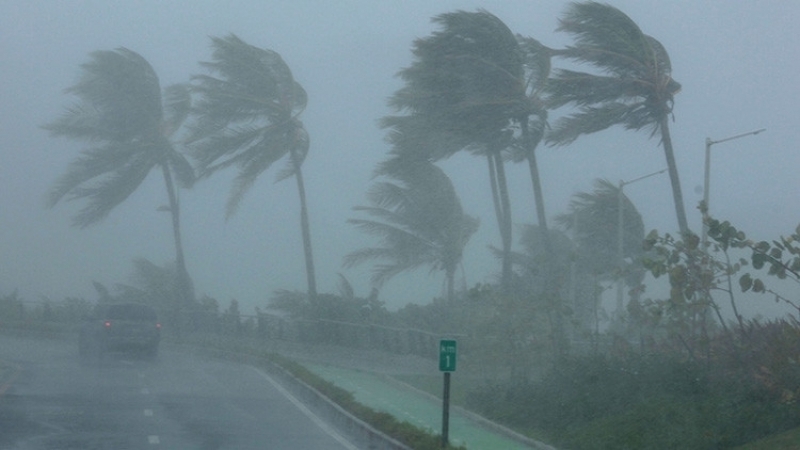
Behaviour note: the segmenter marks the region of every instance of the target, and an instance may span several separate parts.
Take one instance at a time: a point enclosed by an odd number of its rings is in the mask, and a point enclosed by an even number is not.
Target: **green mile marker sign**
[[[439,370],[442,372],[453,372],[456,370],[457,350],[457,342],[454,340],[440,340],[439,350]]]

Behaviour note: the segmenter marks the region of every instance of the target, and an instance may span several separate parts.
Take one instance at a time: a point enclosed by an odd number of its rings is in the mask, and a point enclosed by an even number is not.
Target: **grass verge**
[[[390,414],[378,411],[357,402],[352,393],[343,389],[315,374],[299,363],[275,353],[267,352],[261,349],[239,344],[231,340],[217,340],[213,342],[183,342],[189,345],[197,346],[218,357],[251,363],[265,360],[282,368],[294,377],[310,386],[351,414],[376,429],[415,450],[441,450],[441,436],[418,427],[406,421],[401,421]],[[456,450],[467,450],[466,447],[448,445],[445,449]]]

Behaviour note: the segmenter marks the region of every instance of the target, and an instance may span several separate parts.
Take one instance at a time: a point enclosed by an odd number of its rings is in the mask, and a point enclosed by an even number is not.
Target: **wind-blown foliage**
[[[397,151],[419,155],[432,160],[442,159],[464,150],[487,157],[495,208],[503,245],[503,273],[505,284],[509,282],[511,274],[511,213],[502,152],[510,146],[513,133],[511,126],[514,119],[527,115],[530,106],[525,94],[524,57],[515,36],[501,20],[486,11],[471,12],[458,11],[439,15],[432,19],[443,28],[426,38],[415,40],[413,48],[414,60],[411,66],[401,70],[398,75],[406,84],[391,97],[389,105],[405,115],[384,117],[382,127],[390,129],[389,139]]]
[[[623,229],[623,257],[640,266],[639,259],[643,252],[643,242],[645,238],[644,225],[642,218],[636,207],[627,196],[620,192],[620,188],[606,179],[596,179],[594,192],[580,192],[574,195],[569,206],[569,212],[559,216],[555,219],[568,230],[572,230],[583,257],[579,259],[589,272],[610,277],[616,270],[616,264],[609,263],[618,260],[618,236],[620,195],[622,195]]]
[[[309,297],[316,298],[316,286],[307,207],[301,168],[309,149],[309,137],[299,117],[307,105],[307,94],[300,84],[295,81],[288,66],[277,52],[249,45],[233,34],[223,38],[212,37],[212,61],[202,63],[212,74],[194,76],[193,89],[201,95],[193,111],[196,119],[190,140],[193,144],[192,154],[197,160],[203,174],[207,175],[230,166],[237,166],[239,171],[233,185],[227,207],[228,218],[234,214],[245,193],[253,186],[258,176],[284,157],[288,160],[285,168],[278,173],[278,181],[291,177],[296,178],[301,207],[301,230],[303,239]]]
[[[351,219],[347,221],[367,233],[380,238],[381,246],[364,248],[348,254],[343,261],[348,268],[368,261],[384,261],[373,266],[372,282],[378,287],[397,274],[429,265],[431,272],[445,271],[448,301],[452,302],[454,298],[454,277],[456,269],[461,262],[464,247],[478,227],[478,220],[465,214],[449,179],[438,167],[426,161],[406,161],[399,157],[385,163],[381,171],[394,181],[380,181],[371,187],[367,195],[371,206],[360,206],[353,209],[368,214],[373,219]]]
[[[667,161],[680,231],[684,234],[689,232],[669,128],[675,94],[680,91],[680,84],[671,78],[671,63],[665,48],[658,40],[643,33],[635,22],[622,12],[612,6],[595,2],[571,3],[559,23],[558,30],[569,33],[576,43],[557,53],[564,58],[595,68],[598,72],[592,73],[558,68],[547,84],[549,106],[553,108],[569,105],[576,106],[579,110],[557,120],[547,138],[551,144],[568,145],[583,134],[589,134],[617,125],[633,130],[650,129],[651,136],[659,134]]]
[[[49,193],[47,203],[51,208],[62,200],[86,199],[87,204],[73,219],[74,225],[84,227],[94,224],[104,218],[135,191],[154,168],[161,168],[168,197],[176,249],[179,283],[188,300],[193,297],[191,282],[186,271],[180,234],[180,219],[177,190],[172,177],[183,187],[190,187],[194,180],[194,171],[189,163],[170,141],[187,116],[191,100],[187,87],[183,85],[169,86],[162,94],[157,75],[150,64],[139,54],[123,47],[112,51],[97,51],[90,54],[90,60],[82,65],[81,77],[77,83],[65,91],[78,97],[78,102],[71,106],[56,120],[43,126],[54,136],[63,136],[87,144],[80,157],[70,164],[66,173],[59,178]]]

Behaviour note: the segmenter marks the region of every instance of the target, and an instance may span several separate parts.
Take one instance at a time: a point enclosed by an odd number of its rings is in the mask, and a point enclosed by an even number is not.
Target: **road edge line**
[[[354,445],[324,421],[292,394],[269,375],[255,367],[249,366],[258,374],[267,381],[296,407],[326,433],[349,450],[360,450]]]

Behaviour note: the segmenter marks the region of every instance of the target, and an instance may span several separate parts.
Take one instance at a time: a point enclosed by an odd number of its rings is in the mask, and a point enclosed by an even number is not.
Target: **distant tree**
[[[400,157],[387,161],[378,172],[386,174],[391,181],[381,181],[372,186],[367,195],[371,206],[360,206],[353,209],[368,214],[373,219],[349,219],[349,223],[364,231],[381,239],[381,246],[359,249],[345,256],[344,265],[348,267],[374,260],[385,261],[374,266],[372,280],[375,286],[379,286],[397,274],[423,266],[429,266],[432,271],[445,271],[447,303],[452,304],[455,298],[454,283],[455,272],[462,260],[463,250],[472,235],[478,229],[478,220],[465,214],[449,178],[435,164],[422,160],[412,160]]]
[[[546,235],[538,225],[524,225],[519,240],[521,251],[511,252],[515,270],[515,289],[519,297],[525,299],[533,305],[534,311],[544,313],[549,324],[551,347],[555,360],[565,355],[568,345],[564,321],[564,317],[573,314],[573,309],[566,300],[570,288],[571,260],[574,253],[574,243],[563,231],[556,229],[548,229]]]
[[[524,67],[525,57],[515,36],[501,20],[486,11],[471,12],[458,11],[437,16],[432,19],[443,28],[424,39],[415,40],[413,47],[414,60],[411,66],[401,70],[398,74],[406,84],[391,97],[389,104],[404,115],[384,117],[382,126],[391,130],[389,140],[399,150],[422,155],[431,160],[443,159],[463,150],[486,157],[495,208],[503,246],[503,283],[508,286],[511,276],[512,223],[509,196],[504,165],[503,151],[510,147],[514,132],[512,124],[531,112],[531,105],[526,95],[526,83]]]
[[[594,192],[580,192],[574,195],[569,204],[569,212],[558,216],[555,220],[572,233],[579,248],[579,263],[585,267],[587,272],[610,278],[636,273],[634,277],[626,280],[629,284],[640,278],[644,271],[640,260],[643,253],[643,242],[645,238],[644,225],[641,215],[635,206],[619,187],[604,179],[596,179]],[[629,262],[621,274],[617,263],[610,263],[618,260],[620,194],[622,203],[623,223],[622,257]]]
[[[671,63],[666,50],[658,40],[643,33],[633,20],[612,6],[595,2],[571,3],[559,23],[558,29],[574,36],[575,44],[559,51],[559,55],[577,63],[596,67],[598,74],[558,68],[547,84],[549,106],[556,108],[570,104],[578,107],[579,111],[557,120],[546,139],[557,146],[569,144],[582,134],[590,134],[619,124],[631,130],[651,129],[651,135],[659,135],[668,166],[679,229],[682,234],[689,233],[685,210],[669,127],[675,93],[680,91],[680,84],[671,78]]]
[[[309,137],[299,117],[306,107],[307,97],[305,90],[294,79],[290,69],[278,53],[250,45],[232,34],[224,38],[212,37],[212,61],[202,63],[213,75],[195,75],[193,89],[201,95],[193,111],[196,120],[190,139],[192,143],[192,154],[197,160],[204,176],[231,166],[239,168],[227,206],[227,216],[234,214],[242,198],[255,182],[258,176],[284,157],[288,159],[287,166],[277,174],[278,182],[292,176],[296,180],[300,203],[300,221],[304,252],[309,297],[313,302],[317,293],[306,195],[301,168],[309,149]]]
[[[160,266],[144,258],[138,258],[133,261],[133,269],[129,283],[116,283],[115,288],[117,294],[112,300],[117,301],[129,301],[149,304],[154,307],[172,312],[178,309],[178,291],[175,281],[175,268],[168,264]]]
[[[170,141],[187,117],[191,103],[188,88],[183,85],[170,86],[162,93],[157,75],[150,64],[139,54],[124,47],[111,51],[97,51],[90,54],[90,60],[81,66],[81,77],[77,83],[65,91],[78,97],[78,102],[68,108],[61,117],[43,127],[54,136],[62,136],[86,143],[80,158],[73,161],[66,172],[49,192],[48,206],[52,207],[62,200],[86,199],[87,205],[73,218],[73,224],[82,228],[96,223],[104,218],[138,188],[150,172],[157,167],[162,171],[169,206],[162,208],[170,212],[176,251],[177,283],[184,301],[192,301],[194,293],[191,280],[186,269],[180,231],[180,219],[178,193],[174,179],[183,187],[190,187],[194,180],[194,173],[190,164]]]

